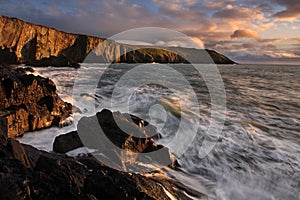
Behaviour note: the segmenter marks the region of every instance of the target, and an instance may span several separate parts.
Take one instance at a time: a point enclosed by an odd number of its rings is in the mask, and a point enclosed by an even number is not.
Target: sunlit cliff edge
[[[110,63],[113,62],[136,63],[149,63],[153,62],[162,63],[204,63],[231,64],[236,63],[223,55],[212,50],[194,49],[190,48],[172,47],[167,48],[163,47],[136,46],[118,43],[114,41],[96,37],[84,35],[68,33],[51,28],[26,22],[15,18],[11,18],[4,16],[0,16],[0,62],[8,64],[24,64],[34,66],[78,66],[78,63],[83,63],[92,50],[97,57],[96,62]]]

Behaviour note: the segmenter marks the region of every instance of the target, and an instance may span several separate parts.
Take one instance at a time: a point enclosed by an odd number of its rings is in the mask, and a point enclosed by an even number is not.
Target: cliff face
[[[22,135],[23,134],[28,131],[32,131],[53,126],[59,126],[63,124],[65,119],[70,116],[72,109],[71,104],[63,102],[56,93],[56,87],[53,82],[49,79],[36,76],[30,74],[26,75],[23,69],[16,69],[0,66],[0,129],[10,138]]]
[[[55,29],[24,22],[22,20],[0,16],[0,43],[1,49],[0,51],[1,57],[0,61],[12,64],[20,63],[30,65],[40,65],[65,66],[75,64],[79,62],[82,62],[91,49],[104,39],[81,35],[71,34],[55,30]]]
[[[203,57],[205,50],[201,50],[184,48],[168,48],[164,50],[146,47],[121,44],[106,39],[82,35],[66,33],[55,29],[29,23],[23,21],[18,19],[0,16],[0,62],[10,64],[24,64],[34,66],[76,66],[84,60],[90,52],[94,49],[94,54],[98,56],[91,61],[110,63],[110,62],[141,63],[151,62],[164,63],[187,63],[187,61],[181,57],[187,58],[194,63],[210,63],[209,59]],[[206,50],[211,56],[215,63],[226,64],[231,64],[235,62],[222,55],[214,51]]]

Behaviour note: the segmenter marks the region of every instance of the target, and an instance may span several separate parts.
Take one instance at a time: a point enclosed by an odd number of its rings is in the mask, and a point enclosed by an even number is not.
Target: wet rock
[[[134,170],[140,170],[141,166],[136,164],[138,162],[145,164],[149,164],[165,166],[169,165],[173,167],[178,165],[174,157],[167,148],[161,145],[157,145],[155,141],[159,136],[155,127],[151,125],[147,122],[135,116],[118,112],[113,113],[106,108],[92,117],[85,117],[80,120],[78,124],[78,128],[80,135],[75,131],[56,137],[53,146],[53,151],[59,153],[64,153],[83,146],[83,144],[88,148],[93,150],[102,155],[98,158],[108,163],[115,168],[127,171]],[[146,167],[141,170],[147,170]]]
[[[60,99],[56,92],[56,87],[50,79],[32,75],[33,74],[24,74],[28,70],[9,67],[0,66],[0,126],[5,132],[9,138],[20,136],[28,131],[32,131],[54,126],[60,126],[64,124],[64,120],[69,117],[72,111],[72,107],[71,104],[65,102]]]
[[[53,145],[53,151],[57,153],[65,153],[75,149],[83,146],[82,142],[77,132],[78,131],[73,131],[66,134],[60,135],[55,138]]]
[[[104,165],[93,157],[86,157],[78,160],[61,154],[50,153],[38,150],[28,145],[21,144],[13,139],[7,139],[5,134],[0,128],[0,153],[1,157],[0,162],[0,199],[73,199],[168,199],[172,198],[177,199],[190,199],[185,193],[194,197],[208,199],[205,195],[191,190],[174,180],[169,178],[162,174],[159,177],[152,174],[138,174],[122,172],[108,167]]]

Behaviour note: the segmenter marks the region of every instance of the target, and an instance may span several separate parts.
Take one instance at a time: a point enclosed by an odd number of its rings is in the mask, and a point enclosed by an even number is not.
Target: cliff
[[[103,41],[103,39],[98,38],[66,33],[55,29],[28,23],[18,19],[0,16],[0,44],[1,48],[0,53],[0,62],[10,64],[24,64],[36,66],[46,66],[50,65],[55,66],[63,66],[72,65],[83,61],[86,56],[99,42]]]
[[[51,28],[33,24],[14,18],[0,16],[0,63],[13,64],[24,64],[34,66],[75,66],[84,61],[88,54],[94,49],[94,54],[98,56],[91,61],[110,63],[113,62],[138,63],[154,62],[161,63],[188,63],[183,57],[194,63],[211,63],[204,55],[208,53],[216,64],[233,64],[234,62],[225,56],[211,50],[206,50],[183,48],[165,48],[161,49],[151,47],[120,44],[110,40],[84,35],[73,34],[67,33]]]

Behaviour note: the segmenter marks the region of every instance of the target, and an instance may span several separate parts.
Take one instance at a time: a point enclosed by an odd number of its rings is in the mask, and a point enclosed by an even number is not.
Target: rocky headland
[[[14,18],[0,16],[0,63],[15,64],[23,64],[33,66],[79,66],[78,64],[83,62],[89,54],[96,55],[96,59],[94,56],[86,62],[115,63],[121,62],[128,63],[150,63],[154,62],[159,63],[204,63],[231,64],[236,63],[223,55],[212,50],[208,50],[172,47],[168,48],[160,47],[138,46],[122,44],[113,41],[91,36],[67,33],[51,28],[30,23]]]

